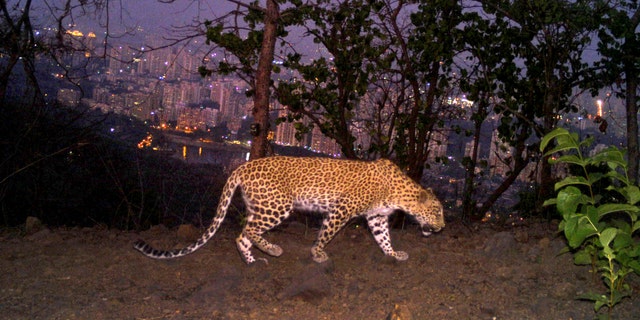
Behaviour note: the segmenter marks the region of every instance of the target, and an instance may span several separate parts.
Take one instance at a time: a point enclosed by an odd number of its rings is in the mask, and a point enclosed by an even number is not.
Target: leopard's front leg
[[[367,216],[368,225],[375,239],[379,246],[386,255],[393,257],[399,261],[403,261],[408,259],[408,254],[403,251],[394,251],[392,247],[390,237],[388,225],[388,216],[379,214],[374,214]]]

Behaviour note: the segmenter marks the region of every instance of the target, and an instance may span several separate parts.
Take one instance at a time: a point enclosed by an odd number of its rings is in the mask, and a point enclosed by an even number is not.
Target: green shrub
[[[543,152],[551,142],[555,142],[554,147],[544,155],[550,157],[550,164],[563,163],[574,167],[576,174],[572,174],[555,184],[555,189],[558,197],[545,201],[545,205],[555,205],[562,218],[559,228],[564,234],[568,242],[568,251],[572,253],[576,264],[590,264],[595,272],[600,274],[607,289],[606,294],[588,293],[578,298],[593,301],[595,312],[599,312],[603,306],[607,306],[607,314],[597,314],[602,318],[610,318],[613,307],[633,293],[630,287],[625,281],[625,277],[631,273],[640,274],[640,247],[637,235],[640,225],[638,219],[640,195],[640,189],[627,176],[627,162],[624,157],[624,152],[613,146],[607,148],[590,157],[584,155],[582,150],[591,144],[593,139],[579,140],[577,134],[558,127],[543,138],[540,147]],[[595,186],[604,183],[607,196],[603,196]],[[604,172],[601,165],[606,165]]]

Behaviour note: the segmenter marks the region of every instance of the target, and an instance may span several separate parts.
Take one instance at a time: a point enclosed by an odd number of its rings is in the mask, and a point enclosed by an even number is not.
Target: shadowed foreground
[[[186,233],[157,227],[140,234],[96,228],[88,229],[44,229],[27,237],[8,232],[0,233],[0,311],[5,319],[339,319],[384,319],[394,312],[402,318],[425,319],[589,319],[595,317],[591,302],[575,300],[576,295],[589,291],[603,292],[599,282],[593,280],[587,267],[574,266],[570,255],[556,255],[564,246],[562,239],[555,237],[556,226],[545,223],[499,231],[484,227],[473,230],[458,224],[451,224],[439,234],[423,239],[416,227],[391,231],[395,249],[409,252],[409,260],[401,263],[384,256],[367,230],[354,224],[347,226],[326,249],[331,260],[323,265],[312,262],[309,251],[317,232],[294,222],[277,230],[267,233],[266,238],[285,249],[283,255],[276,259],[256,251],[256,258],[268,258],[268,264],[260,261],[251,266],[244,265],[235,247],[236,227],[225,227],[204,247],[191,255],[172,260],[159,261],[146,258],[131,247],[134,240],[141,237],[160,248],[180,247],[189,243],[186,238],[199,236],[198,232]],[[636,295],[615,307],[614,318],[631,319],[640,314],[637,279],[631,279]]]

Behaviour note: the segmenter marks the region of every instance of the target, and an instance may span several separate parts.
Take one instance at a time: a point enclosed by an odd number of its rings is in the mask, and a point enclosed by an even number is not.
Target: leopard
[[[238,250],[246,265],[257,261],[252,252],[252,246],[273,257],[278,257],[284,252],[281,247],[264,239],[263,234],[279,225],[294,212],[304,211],[320,213],[323,218],[317,238],[311,248],[312,261],[322,263],[330,259],[324,249],[349,220],[363,216],[373,237],[384,254],[400,261],[408,260],[409,255],[404,251],[395,251],[391,244],[389,225],[390,215],[399,210],[417,221],[422,235],[426,237],[445,228],[444,208],[431,188],[424,188],[412,179],[390,160],[383,158],[371,161],[351,160],[323,157],[271,156],[248,161],[242,164],[230,174],[223,189],[213,220],[198,240],[182,249],[164,250],[156,249],[143,240],[137,240],[133,247],[148,257],[156,259],[172,259],[192,253],[202,247],[216,234],[224,219],[235,192],[239,188],[246,207],[245,223],[240,234],[235,240]]]

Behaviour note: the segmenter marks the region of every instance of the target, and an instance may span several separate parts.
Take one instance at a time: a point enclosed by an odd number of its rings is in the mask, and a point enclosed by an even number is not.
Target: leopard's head
[[[423,236],[428,236],[435,232],[441,231],[445,226],[445,221],[443,209],[443,206],[431,189],[420,190],[415,203],[415,206],[411,212],[420,225]]]

